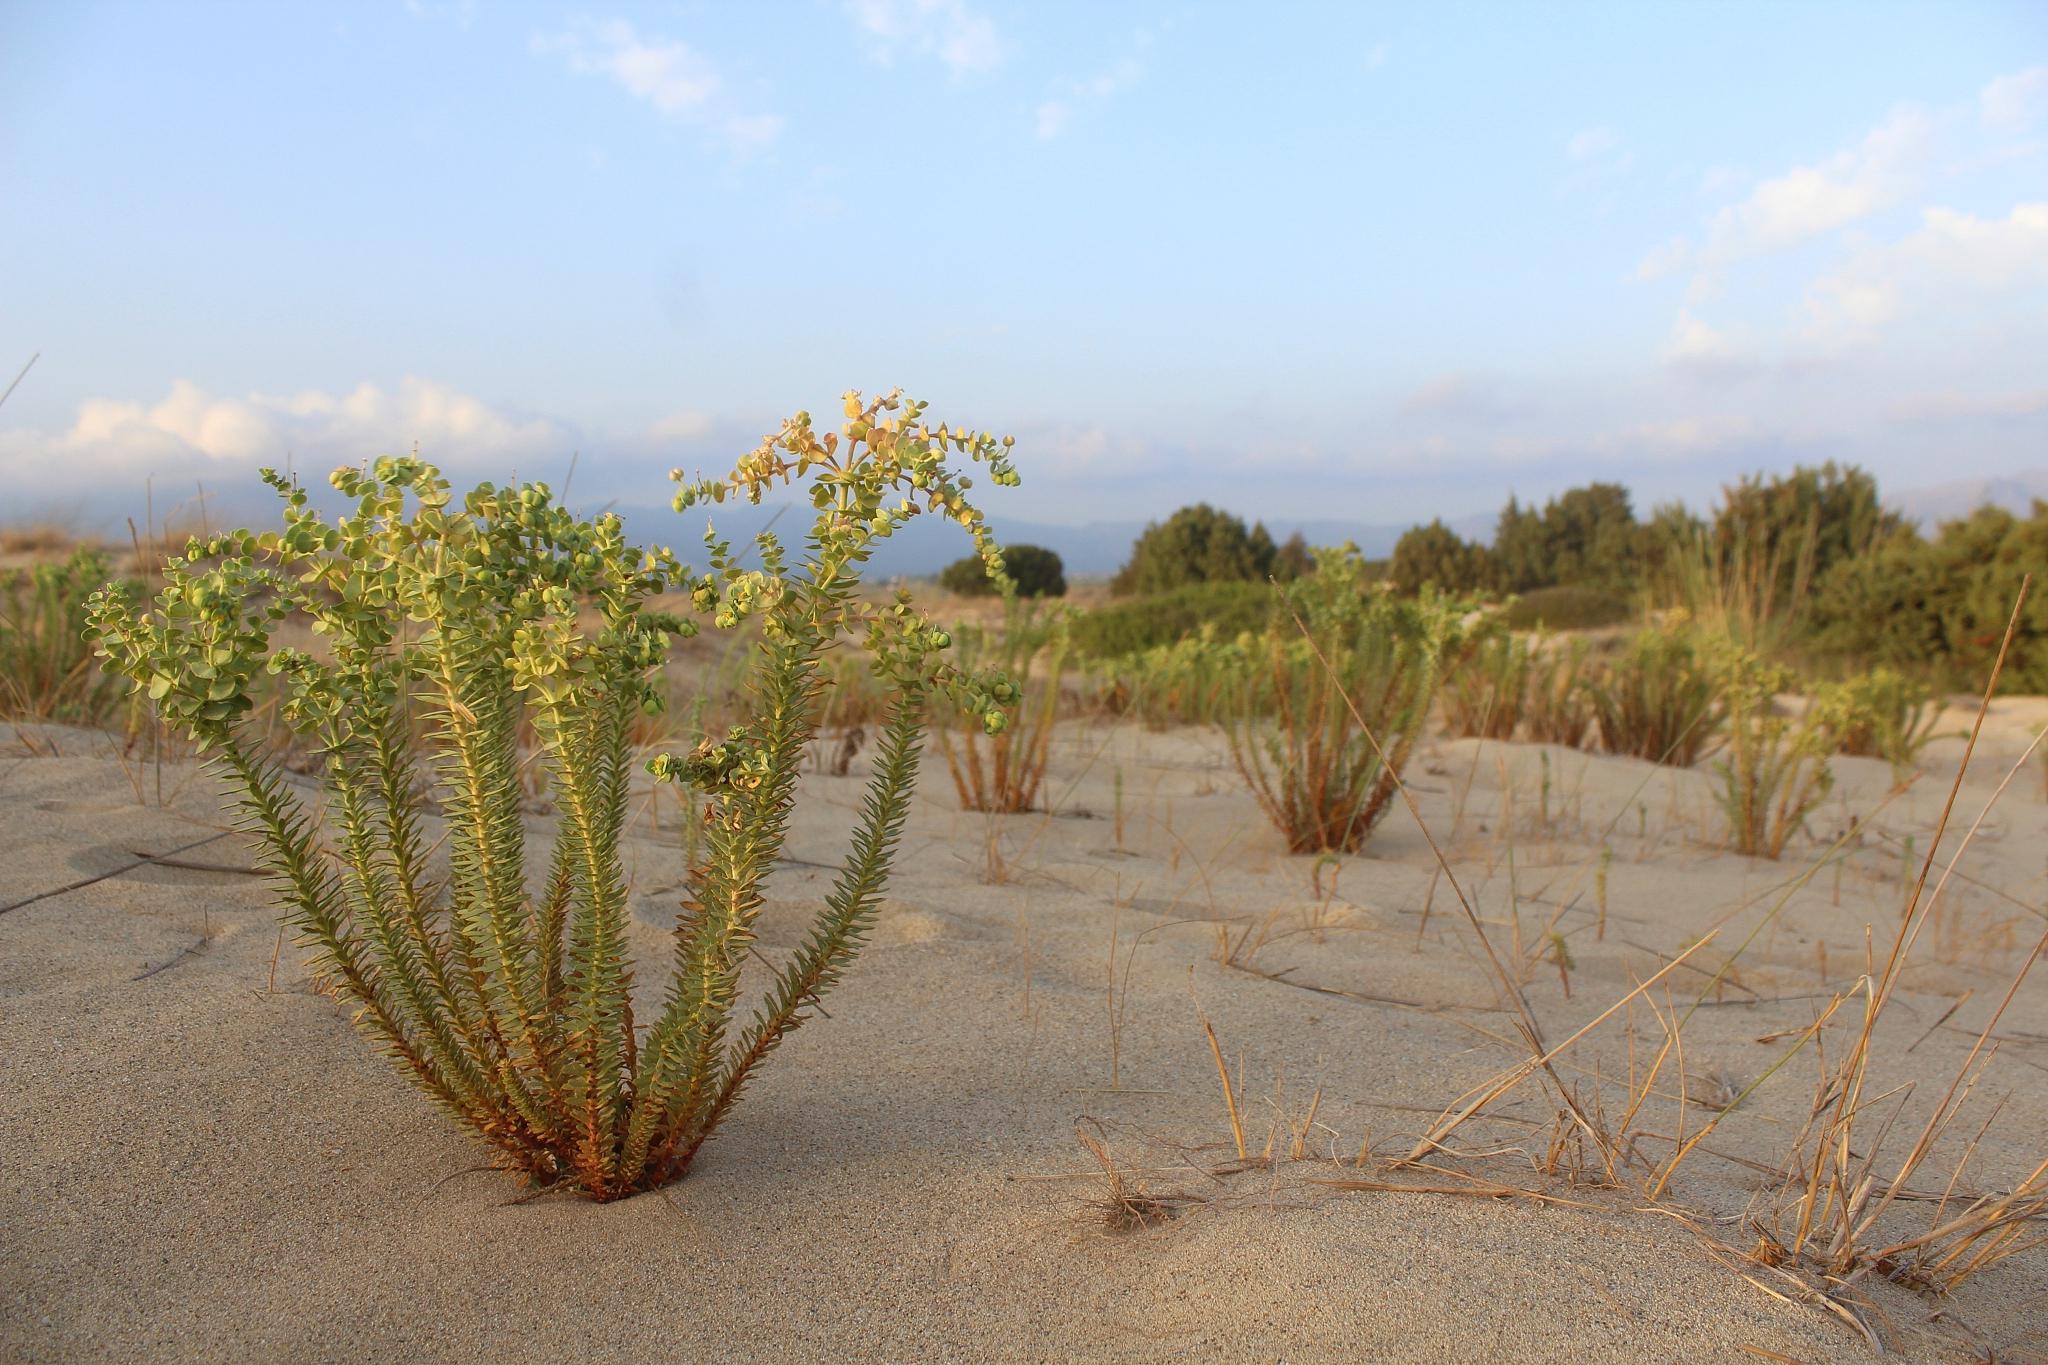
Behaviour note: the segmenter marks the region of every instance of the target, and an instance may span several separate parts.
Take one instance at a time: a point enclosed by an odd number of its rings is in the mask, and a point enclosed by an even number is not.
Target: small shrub
[[[1836,743],[1817,707],[1795,722],[1778,709],[1776,695],[1792,687],[1792,673],[1730,644],[1722,661],[1727,756],[1713,764],[1721,782],[1715,797],[1728,824],[1731,847],[1747,855],[1777,859],[1833,785],[1827,755]]]
[[[1444,668],[1464,639],[1463,607],[1433,593],[1406,601],[1371,583],[1355,549],[1319,551],[1317,572],[1287,590],[1288,602],[1323,655],[1321,659],[1286,616],[1257,644],[1229,735],[1234,760],[1262,808],[1285,837],[1291,853],[1357,851],[1385,811],[1422,730]]]
[[[1579,586],[1553,586],[1527,591],[1507,604],[1502,616],[1503,624],[1513,630],[1536,630],[1559,631],[1593,629],[1625,623],[1635,615],[1635,609],[1626,597],[1603,589]]]
[[[1682,622],[1675,626],[1650,626],[1639,632],[1619,657],[1588,683],[1587,692],[1606,752],[1689,768],[1713,743],[1722,713],[1722,682],[1697,632]]]
[[[978,717],[965,716],[956,724],[938,726],[940,745],[963,810],[1014,814],[1037,806],[1055,727],[1068,643],[1066,612],[1041,613],[1013,598],[1007,602],[1006,621],[998,632],[967,626],[955,635],[962,666],[999,669],[1021,692],[1014,722],[991,737]]]
[[[1525,737],[1532,742],[1584,748],[1594,722],[1594,708],[1585,683],[1588,646],[1583,639],[1574,638],[1564,642],[1544,641],[1532,646],[1532,659],[1523,699]]]
[[[102,671],[87,638],[89,597],[107,580],[111,561],[100,549],[80,546],[63,562],[36,565],[26,570],[0,571],[0,718],[49,720],[84,725],[103,724],[120,711],[125,690],[120,679]]]
[[[1884,758],[1898,775],[1912,770],[1922,749],[1933,737],[1933,727],[1939,712],[1930,688],[1888,667],[1880,666],[1865,673],[1816,689],[1811,703],[1819,721],[1833,737],[1836,751],[1847,755]]]
[[[1067,590],[1062,560],[1056,552],[1035,545],[1019,544],[1004,547],[1002,554],[1003,566],[1017,596],[1022,598],[1065,597]],[[949,565],[940,576],[941,585],[949,591],[964,596],[987,596],[999,591],[979,557],[971,554]]]
[[[949,697],[1001,728],[1014,691],[1003,679],[968,680],[941,660],[949,641],[903,599],[875,606],[857,596],[861,565],[902,518],[931,510],[963,524],[992,564],[999,552],[945,461],[955,452],[989,464],[998,485],[1013,482],[1005,445],[925,424],[922,403],[847,395],[845,427],[821,440],[801,413],[723,478],[683,484],[676,509],[762,494],[810,474],[817,515],[798,566],[763,532],[755,571],[707,532],[710,571],[691,575],[667,553],[628,546],[615,515],[582,521],[554,503],[545,486],[480,487],[458,502],[431,465],[391,458],[333,476],[355,512],[329,526],[293,482],[265,472],[287,503],[282,533],[217,535],[169,562],[152,609],[117,587],[94,596],[91,627],[111,664],[202,746],[225,777],[319,975],[357,1006],[360,1027],[441,1106],[533,1181],[611,1200],[679,1178],[732,1107],[758,1064],[810,1016],[859,948],[880,900],[918,771],[927,699]],[[671,586],[724,630],[757,619],[748,723],[649,765],[657,777],[689,783],[704,812],[665,1000],[647,1028],[635,1021],[627,883],[619,846],[630,803],[632,717],[661,700],[655,680],[670,640],[695,624],[649,608]],[[827,653],[851,632],[893,695],[848,856],[804,943],[779,966],[744,1028],[735,1019],[768,876],[783,847]],[[251,682],[265,666],[286,680],[285,720],[322,749],[335,841],[250,733]],[[545,879],[529,886],[514,734],[525,719],[539,739],[559,820]],[[273,633],[286,618],[308,622],[326,641],[324,658],[274,646]],[[446,874],[432,865],[422,778],[445,820]]]
[[[1274,604],[1273,588],[1262,582],[1232,581],[1189,585],[1176,590],[1080,613],[1071,625],[1075,652],[1096,659],[1114,659],[1141,653],[1199,635],[1206,626],[1217,639],[1230,640],[1243,633],[1264,630],[1272,615]]]
[[[1511,634],[1499,634],[1479,644],[1462,666],[1451,673],[1444,687],[1445,734],[1455,737],[1511,740],[1522,723],[1535,657],[1528,640]]]

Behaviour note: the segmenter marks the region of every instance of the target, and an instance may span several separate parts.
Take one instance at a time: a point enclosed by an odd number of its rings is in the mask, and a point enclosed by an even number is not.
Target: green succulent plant
[[[985,463],[998,486],[1016,483],[1007,439],[927,423],[921,402],[847,394],[843,428],[821,437],[801,412],[722,477],[678,482],[677,511],[807,483],[816,516],[797,563],[771,534],[756,537],[757,569],[707,530],[708,570],[628,544],[617,516],[575,517],[542,484],[478,488],[459,501],[432,465],[391,457],[332,476],[355,510],[330,525],[292,480],[264,473],[285,502],[283,531],[211,536],[169,562],[153,605],[117,584],[91,599],[91,629],[101,654],[222,770],[318,974],[358,1007],[360,1027],[439,1104],[533,1181],[611,1200],[680,1178],[766,1056],[808,1018],[854,956],[875,914],[917,777],[928,701],[949,700],[1001,731],[1018,693],[1001,675],[967,676],[944,661],[951,640],[903,597],[879,605],[858,595],[861,569],[879,540],[916,514],[957,520],[999,580],[1001,553],[949,458]],[[659,675],[671,638],[696,632],[698,616],[723,629],[756,623],[747,723],[647,768],[698,789],[703,826],[675,934],[667,995],[650,1022],[635,1020],[622,837],[633,778],[632,717],[663,703]],[[847,860],[802,946],[779,966],[751,1020],[738,1022],[738,998],[768,875],[783,845],[829,655],[852,639],[892,698]],[[284,681],[283,719],[324,754],[331,823],[311,812],[264,751],[248,715],[263,670]],[[559,814],[542,880],[529,885],[517,735],[529,721]],[[305,622],[323,643],[317,654],[277,645],[286,621]],[[694,616],[658,611],[658,597],[682,591]],[[444,825],[445,868],[431,854],[430,823]]]

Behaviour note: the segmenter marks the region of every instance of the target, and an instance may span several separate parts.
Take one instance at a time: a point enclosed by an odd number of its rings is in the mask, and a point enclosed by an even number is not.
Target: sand
[[[1818,1308],[1775,1297],[1707,1251],[1699,1234],[1746,1246],[1741,1216],[1807,1109],[1817,1071],[1806,1053],[1784,1068],[1681,1171],[1661,1212],[1641,1195],[1536,1172],[1554,1108],[1532,1084],[1457,1137],[1469,1173],[1575,1202],[1333,1190],[1362,1148],[1395,1156],[1465,1089],[1516,1061],[1512,1025],[1415,822],[1398,809],[1319,899],[1310,858],[1289,857],[1236,778],[1217,734],[1072,724],[1061,732],[1050,817],[962,815],[934,754],[874,942],[816,1020],[780,1052],[683,1183],[611,1206],[532,1200],[370,1051],[335,1001],[312,992],[235,835],[177,854],[185,868],[137,861],[221,830],[212,779],[188,766],[136,769],[85,731],[24,729],[0,753],[0,906],[107,872],[116,875],[0,913],[0,1357],[8,1359],[835,1359],[1856,1360],[1875,1354],[1860,1333]],[[1548,1037],[1561,1039],[1710,928],[1739,939],[1821,846],[1803,837],[1778,865],[1722,852],[1705,774],[1534,746],[1430,741],[1411,773],[1423,810],[1505,956],[1520,918],[1528,998]],[[2048,805],[2032,770],[1997,805],[1949,893],[1955,921],[1912,971],[1886,1036],[1887,1077],[1944,1086],[2040,931]],[[1883,942],[1902,905],[1900,849],[1872,835],[1844,872],[1799,890],[1685,1034],[1690,1086],[1741,1088],[1776,1061],[1818,1002],[1862,971],[1865,925]],[[2048,1249],[2035,1248],[1940,1299],[1871,1282],[1865,1317],[1904,1359],[2024,1359],[2048,1351]],[[2039,1161],[2048,1124],[2048,976],[2034,977],[2008,1012],[1983,1102],[2004,1101],[1967,1179],[1978,1188],[2009,1182]],[[850,777],[810,776],[762,936],[769,955],[794,943],[842,845],[864,763]],[[638,951],[658,962],[678,891],[677,811],[668,797],[631,840]],[[1106,1183],[1076,1124],[1155,1194],[1189,1197],[1165,1225],[1115,1234],[1099,1211]],[[1924,851],[1961,743],[1944,739],[1874,824]],[[2001,701],[1959,809],[1972,819],[2048,704]],[[1248,1147],[1283,1154],[1319,1090],[1300,1158],[1238,1172],[1205,1016],[1242,1088]],[[1892,787],[1883,763],[1840,759],[1838,789],[1813,826],[1828,838]],[[1627,1069],[1618,1017],[1568,1056],[1584,1094]],[[1218,925],[1265,939],[1245,970],[1218,961]],[[1595,939],[1593,873],[1603,844],[1612,850],[1605,939]],[[1545,934],[1554,921],[1570,953],[1569,998]],[[1679,968],[1670,996],[1689,1003],[1704,977]],[[1121,1012],[1112,1090],[1112,953]],[[1126,798],[1121,847],[1113,814],[1118,771]],[[1655,1023],[1637,1010],[1638,1046],[1655,1045]]]

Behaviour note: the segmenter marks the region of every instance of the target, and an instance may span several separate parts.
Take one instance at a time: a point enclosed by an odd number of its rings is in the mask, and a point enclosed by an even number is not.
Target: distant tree
[[[1541,511],[1524,507],[1512,496],[1500,516],[1492,549],[1503,588],[1517,592],[1558,585],[1589,586],[1621,591],[1636,582],[1641,541],[1627,490],[1619,484],[1597,483],[1570,489],[1547,502]]]
[[[1542,515],[1535,508],[1524,509],[1512,494],[1497,523],[1493,551],[1502,586],[1507,591],[1520,592],[1552,584],[1550,556]]]
[[[1597,482],[1568,490],[1546,506],[1544,516],[1547,535],[1552,548],[1554,582],[1615,589],[1635,580],[1639,532],[1627,489],[1618,484]]]
[[[1278,551],[1261,523],[1248,529],[1242,519],[1204,503],[1182,508],[1162,523],[1151,523],[1133,546],[1131,558],[1112,580],[1111,590],[1118,595],[1161,592],[1192,583],[1241,580],[1262,581],[1273,574]]]
[[[1469,543],[1438,519],[1424,526],[1413,527],[1403,533],[1397,542],[1386,574],[1399,592],[1413,596],[1427,584],[1452,592],[1467,592],[1491,587],[1495,574],[1492,556],[1485,547]]]
[[[1055,552],[1035,545],[1018,544],[1005,546],[1002,552],[1004,569],[1015,584],[1019,597],[1063,597],[1067,590],[1061,557]],[[940,575],[942,585],[950,591],[967,596],[987,595],[995,591],[979,556],[967,556],[949,565]]]
[[[1817,585],[1836,564],[1865,553],[1909,527],[1903,516],[1882,507],[1875,478],[1856,466],[1839,466],[1831,461],[1817,468],[1802,466],[1783,476],[1748,476],[1725,489],[1709,530],[1722,557],[1742,556],[1747,563],[1773,568],[1780,600],[1790,600],[1805,585]]]
[[[1279,547],[1274,558],[1273,577],[1282,582],[1294,581],[1315,571],[1315,557],[1303,534],[1297,530]]]
[[[1695,555],[1707,532],[1707,523],[1678,501],[1659,505],[1639,529],[1638,538],[1641,580],[1654,584],[1663,581],[1670,567]]]

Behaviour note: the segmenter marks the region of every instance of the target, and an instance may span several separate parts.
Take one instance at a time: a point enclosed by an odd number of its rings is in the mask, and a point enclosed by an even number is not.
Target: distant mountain
[[[2029,512],[2035,499],[2048,499],[2048,469],[2036,469],[2008,475],[1951,481],[1887,495],[1884,502],[1930,532],[1943,522],[1965,517],[1980,506],[1993,505],[2024,515]]]
[[[1107,576],[1127,561],[1130,548],[1149,522],[1140,520],[1061,525],[994,516],[989,521],[1004,543],[1038,545],[1058,553],[1069,576]],[[879,549],[872,562],[872,571],[884,577],[931,576],[970,551],[962,531],[926,514],[910,520]],[[1369,559],[1388,556],[1407,525],[1328,520],[1296,522],[1269,520],[1266,527],[1277,543],[1299,530],[1311,545],[1337,545],[1351,540]],[[695,533],[704,521],[697,513],[681,519],[666,508],[618,507],[633,537],[669,545],[688,563],[701,558]],[[730,505],[713,509],[722,534],[736,545],[772,521],[778,534],[796,535],[809,523],[796,504]],[[1496,519],[1491,514],[1448,522],[1461,536],[1490,542]]]

